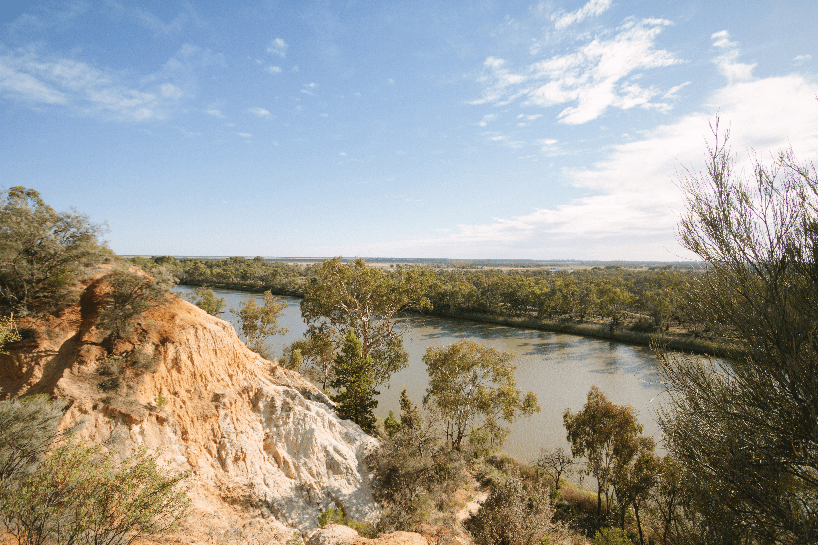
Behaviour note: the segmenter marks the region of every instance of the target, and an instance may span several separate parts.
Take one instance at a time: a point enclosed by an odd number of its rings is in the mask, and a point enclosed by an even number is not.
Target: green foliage
[[[62,407],[49,402],[45,396],[34,396],[25,399],[0,402],[0,524],[21,544],[33,545],[54,542],[65,544],[115,544],[130,543],[138,537],[162,532],[171,528],[188,510],[186,491],[178,486],[184,476],[168,477],[160,472],[153,458],[144,450],[136,452],[117,464],[111,454],[102,454],[100,448],[64,440],[75,428],[56,433],[56,429],[62,417]]]
[[[344,525],[353,529],[361,536],[367,538],[376,538],[377,532],[371,524],[347,518],[340,507],[336,508],[331,508],[321,513],[318,518],[318,523],[322,528],[330,524]]]
[[[245,338],[245,342],[249,348],[267,359],[272,359],[265,344],[265,339],[270,336],[287,333],[287,329],[278,326],[278,320],[287,304],[281,301],[268,290],[262,294],[263,302],[262,306],[257,305],[254,299],[248,299],[240,303],[238,312],[234,308],[229,311],[239,318],[242,332]]]
[[[500,448],[508,432],[499,422],[511,423],[520,415],[530,415],[540,410],[535,394],[529,392],[524,398],[517,388],[514,374],[515,366],[510,363],[514,354],[500,353],[492,347],[484,347],[472,341],[462,340],[447,347],[429,347],[423,358],[430,380],[423,403],[439,411],[445,422],[447,438],[455,449],[460,450],[464,439],[468,438],[476,448],[492,450]]]
[[[571,444],[573,457],[586,457],[587,473],[593,475],[598,483],[597,498],[597,516],[601,518],[602,512],[601,498],[603,491],[606,496],[606,512],[610,512],[610,503],[609,488],[612,483],[614,470],[617,464],[626,464],[633,456],[637,447],[637,438],[643,429],[637,420],[630,406],[619,406],[609,401],[596,386],[592,386],[587,395],[587,401],[582,410],[572,414],[571,408],[565,410],[563,417],[568,440]]]
[[[395,329],[396,314],[409,308],[423,309],[429,306],[425,293],[432,280],[432,273],[427,269],[418,267],[390,272],[368,266],[364,260],[359,260],[343,264],[340,257],[324,261],[318,269],[316,275],[306,287],[301,305],[302,316],[307,324],[319,328],[323,327],[323,332],[332,342],[335,349],[339,350],[349,332],[353,332],[362,344],[362,354],[364,358],[371,357],[373,378],[375,386],[386,383],[392,374],[406,366],[409,357],[403,348],[400,332]]]
[[[17,478],[38,463],[57,433],[57,428],[63,415],[62,407],[58,404],[49,402],[48,396],[39,395],[0,402],[0,482]]]
[[[334,370],[335,348],[327,327],[310,325],[303,339],[295,341],[284,348],[280,364],[288,368],[296,370],[315,379],[320,383],[323,390],[328,388],[334,376]]]
[[[44,203],[37,191],[17,185],[0,194],[0,305],[25,313],[36,308],[58,307],[65,302],[71,288],[85,269],[100,262],[111,254],[101,243],[100,238],[104,231],[102,226],[90,222],[87,216],[75,212],[57,212]]]
[[[7,353],[3,351],[3,347],[7,344],[19,341],[22,338],[17,328],[13,315],[7,316],[0,316],[0,354]]]
[[[51,450],[35,468],[18,479],[3,480],[0,484],[0,519],[8,532],[21,544],[38,544],[50,542],[86,544],[128,544],[140,537],[164,532],[173,528],[178,520],[186,516],[189,506],[185,490],[178,486],[184,476],[166,477],[158,469],[154,459],[143,450],[132,454],[119,464],[115,463],[111,454],[102,455],[99,447],[70,442]]]
[[[161,305],[166,301],[170,290],[175,283],[175,279],[162,269],[154,269],[151,276],[141,271],[122,264],[117,266],[103,278],[110,288],[102,303],[101,308],[96,324],[102,329],[111,331],[110,341],[112,350],[116,340],[130,335],[135,321],[146,311]]]
[[[194,288],[193,293],[186,295],[188,300],[206,312],[214,316],[217,316],[221,314],[226,304],[225,302],[225,298],[219,298],[217,299],[213,290],[205,286],[201,286]]]
[[[628,537],[627,533],[623,529],[612,527],[606,527],[597,531],[592,541],[592,545],[633,545],[633,543]]]
[[[402,430],[409,430],[419,428],[422,424],[422,415],[417,407],[408,396],[406,388],[404,388],[401,393],[399,403],[401,410],[400,422],[396,419],[392,410],[390,410],[389,415],[384,422],[384,427],[387,434],[390,438]]]
[[[375,398],[380,393],[374,390],[371,357],[362,357],[361,344],[352,331],[349,331],[342,349],[335,359],[335,376],[331,385],[338,393],[331,398],[338,404],[337,411],[339,418],[351,420],[360,426],[367,434],[375,431],[376,419],[373,413],[378,403]]]
[[[375,495],[382,508],[382,515],[377,528],[382,532],[398,530],[416,531],[421,524],[441,524],[451,526],[455,524],[454,513],[456,509],[455,491],[465,485],[466,472],[463,454],[452,450],[442,438],[442,434],[433,421],[422,419],[408,397],[401,420],[406,416],[405,425],[399,424],[397,429],[367,460],[376,478]]]
[[[671,397],[659,418],[669,452],[683,465],[697,509],[712,542],[813,543],[818,539],[818,416],[818,209],[815,198],[818,193],[818,174],[812,165],[798,162],[790,150],[779,153],[768,166],[756,160],[749,180],[733,172],[733,158],[727,146],[728,132],[720,133],[717,118],[705,173],[688,173],[681,183],[687,194],[688,210],[679,227],[683,244],[707,262],[709,271],[691,292],[690,307],[697,318],[717,332],[729,331],[748,348],[746,357],[714,362],[663,354],[659,371]]]
[[[517,475],[509,477],[503,484],[495,486],[486,500],[475,513],[464,523],[478,545],[532,545],[541,543],[548,538],[548,532],[554,511],[549,498],[549,489],[538,484],[524,481]]]

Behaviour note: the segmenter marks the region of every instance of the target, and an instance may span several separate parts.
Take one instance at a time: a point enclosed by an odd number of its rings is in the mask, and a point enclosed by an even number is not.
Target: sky
[[[33,187],[56,210],[76,209],[109,228],[105,239],[117,254],[307,257],[335,256],[676,261],[695,257],[679,245],[676,227],[686,208],[680,180],[703,169],[717,115],[722,135],[727,128],[739,173],[751,173],[751,157],[768,163],[778,150],[789,147],[804,161],[818,159],[818,2],[799,0],[710,0],[450,1],[250,1],[237,3],[115,0],[26,2],[7,0],[0,9],[0,187]]]

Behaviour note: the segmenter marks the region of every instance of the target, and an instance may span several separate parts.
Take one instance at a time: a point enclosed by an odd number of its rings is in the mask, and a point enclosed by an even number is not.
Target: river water
[[[403,320],[404,346],[409,355],[408,367],[392,376],[389,388],[382,386],[376,416],[385,418],[391,408],[399,415],[398,401],[401,390],[405,386],[411,399],[420,405],[429,380],[422,359],[427,347],[451,344],[465,338],[514,354],[515,358],[517,386],[524,392],[532,391],[537,395],[542,411],[529,418],[521,418],[512,424],[511,433],[503,448],[504,452],[521,460],[534,460],[542,448],[568,447],[562,416],[567,407],[577,412],[584,405],[589,388],[595,384],[614,403],[632,405],[644,427],[644,434],[653,436],[659,444],[661,435],[656,422],[656,412],[666,395],[655,372],[656,358],[648,348],[559,333],[553,333],[437,317],[409,316]],[[284,346],[301,337],[307,329],[300,316],[300,298],[281,297],[288,305],[278,323],[289,330],[287,334],[269,338],[268,343],[276,356],[280,355]],[[238,322],[229,310],[238,307],[240,301],[253,296],[261,304],[260,296],[236,291],[213,289],[217,296],[226,300],[225,312],[220,316],[237,326]],[[174,290],[181,295],[192,292],[191,288],[179,286]]]

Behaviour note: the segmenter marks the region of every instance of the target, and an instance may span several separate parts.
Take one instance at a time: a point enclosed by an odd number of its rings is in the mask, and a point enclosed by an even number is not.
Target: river
[[[511,425],[511,433],[502,451],[521,460],[534,460],[542,448],[567,447],[562,415],[567,407],[577,412],[584,405],[589,388],[595,384],[612,401],[618,404],[629,404],[635,409],[646,435],[651,435],[659,442],[661,435],[656,422],[656,412],[666,395],[655,371],[656,358],[648,348],[559,333],[553,333],[444,318],[421,316],[408,316],[402,322],[404,346],[409,355],[409,367],[393,375],[389,388],[382,386],[376,416],[385,418],[391,408],[399,415],[398,399],[402,388],[406,387],[410,398],[420,406],[429,379],[422,358],[428,346],[450,345],[463,337],[515,355],[517,385],[523,392],[534,391],[543,410],[529,418],[522,418]],[[289,330],[287,334],[269,338],[268,343],[276,356],[280,355],[284,346],[301,337],[307,329],[300,316],[300,298],[281,297],[288,305],[278,323]],[[262,297],[237,291],[213,289],[217,296],[226,300],[225,312],[220,316],[237,326],[237,319],[228,312],[246,298],[255,297],[260,304]],[[191,288],[179,286],[174,290],[180,294],[192,292]]]

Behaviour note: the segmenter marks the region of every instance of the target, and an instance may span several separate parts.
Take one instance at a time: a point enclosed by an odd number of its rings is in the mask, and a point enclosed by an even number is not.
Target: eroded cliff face
[[[328,398],[298,374],[266,361],[245,347],[231,325],[172,295],[164,305],[147,312],[137,323],[131,336],[104,348],[106,334],[94,326],[105,286],[99,279],[86,287],[77,307],[66,311],[61,318],[21,324],[35,332],[34,338],[15,345],[11,354],[0,357],[0,385],[4,397],[46,392],[70,403],[63,422],[85,421],[78,435],[122,454],[140,446],[161,450],[160,461],[172,471],[190,471],[191,496],[201,531],[208,535],[237,528],[239,512],[248,519],[267,520],[269,533],[280,532],[282,541],[289,539],[288,528],[310,535],[316,531],[318,514],[332,506],[341,506],[352,519],[374,521],[378,514],[362,461],[368,450],[376,447],[377,441],[363,433],[357,425],[339,419],[330,408]],[[111,372],[110,349],[116,354],[142,353],[142,371],[131,363]],[[109,380],[120,374],[123,380]]]

